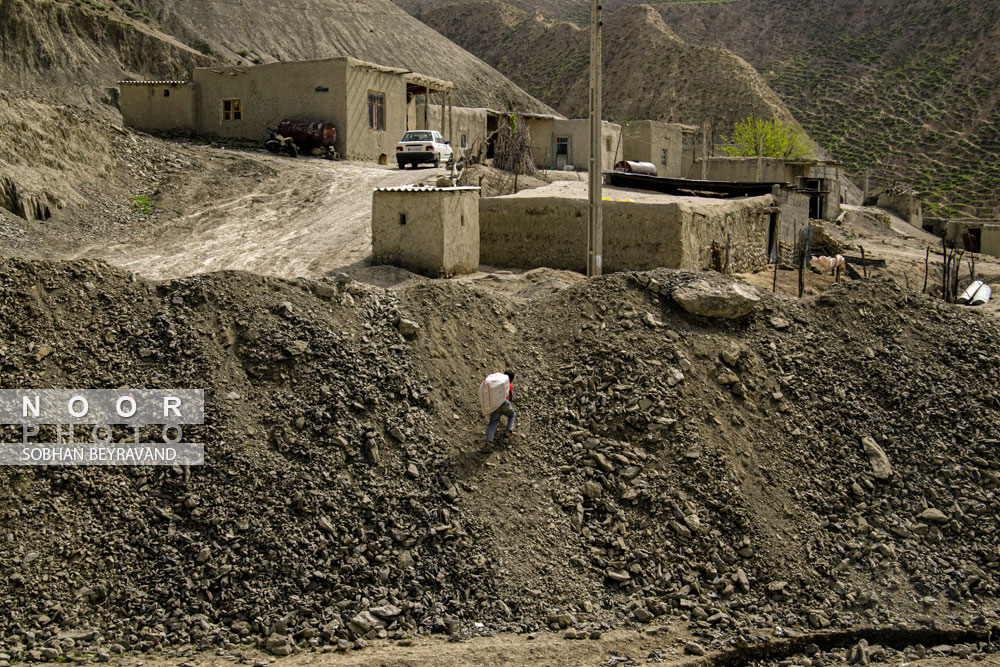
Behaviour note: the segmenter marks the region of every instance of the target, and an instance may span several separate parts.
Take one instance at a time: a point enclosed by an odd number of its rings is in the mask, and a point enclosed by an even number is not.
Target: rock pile
[[[876,281],[838,286],[810,302],[790,302],[759,293],[754,312],[732,321],[691,315],[667,296],[700,276],[664,271],[594,280],[516,304],[483,287],[426,281],[393,293],[347,279],[286,281],[228,272],[151,285],[100,264],[0,262],[0,373],[8,387],[193,387],[206,389],[206,424],[185,434],[207,446],[203,468],[0,468],[0,561],[0,655],[33,659],[79,652],[97,656],[186,645],[234,648],[249,641],[279,656],[310,647],[352,648],[376,637],[407,638],[418,632],[532,631],[545,626],[585,638],[608,627],[684,617],[699,636],[698,648],[751,639],[755,632],[910,623],[970,625],[996,623],[1000,468],[1000,344],[993,321]],[[518,368],[519,434],[488,459],[476,452],[482,436],[474,391],[487,364]]]

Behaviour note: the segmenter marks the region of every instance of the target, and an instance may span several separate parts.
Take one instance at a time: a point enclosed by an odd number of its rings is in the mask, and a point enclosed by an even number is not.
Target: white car
[[[413,130],[405,133],[400,141],[396,146],[396,158],[399,169],[403,169],[408,164],[416,165],[426,163],[432,163],[434,167],[439,167],[442,162],[447,163],[453,159],[453,149],[439,132],[431,130]]]

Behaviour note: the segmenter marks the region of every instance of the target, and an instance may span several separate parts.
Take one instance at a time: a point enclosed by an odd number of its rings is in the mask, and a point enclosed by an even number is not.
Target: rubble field
[[[378,640],[406,644],[434,632],[453,637],[557,630],[567,638],[591,639],[605,632],[680,624],[689,634],[688,656],[758,645],[764,636],[789,638],[869,627],[983,633],[998,625],[1000,481],[1000,343],[996,318],[931,299],[881,278],[842,283],[801,301],[739,287],[720,276],[661,270],[584,280],[544,269],[517,276],[500,272],[457,281],[404,280],[391,289],[344,276],[290,280],[228,270],[155,283],[102,262],[0,260],[0,376],[7,387],[204,388],[207,423],[185,428],[185,439],[206,444],[206,465],[186,468],[7,467],[0,475],[0,661],[110,658],[117,653],[260,649],[280,656],[311,649],[350,650]],[[505,367],[514,367],[519,433],[485,454],[476,390],[482,376]],[[845,654],[801,648],[812,666],[862,659],[858,643]],[[866,647],[863,661],[896,661],[902,654]],[[968,641],[951,658],[981,657],[984,644]],[[707,304],[719,315],[749,314],[733,319],[695,315]]]

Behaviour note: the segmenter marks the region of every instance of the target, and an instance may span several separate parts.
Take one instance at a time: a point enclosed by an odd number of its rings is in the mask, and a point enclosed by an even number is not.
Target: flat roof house
[[[343,156],[356,159],[378,159],[381,155],[392,156],[395,146],[415,115],[415,101],[418,96],[433,100],[436,94],[442,106],[449,106],[454,86],[451,82],[397,68],[382,66],[346,56],[318,60],[273,63],[249,67],[227,66],[195,68],[191,81],[124,81],[120,83],[120,102],[124,125],[152,132],[184,130],[200,135],[262,141],[267,138],[267,127],[275,127],[283,118],[334,122],[337,131],[336,150]]]

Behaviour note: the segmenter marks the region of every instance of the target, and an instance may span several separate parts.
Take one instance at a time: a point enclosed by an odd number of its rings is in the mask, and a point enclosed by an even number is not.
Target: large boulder
[[[715,318],[736,319],[750,314],[757,306],[760,300],[752,286],[738,283],[711,283],[705,280],[699,280],[676,288],[672,291],[672,298],[688,312],[696,315]]]

